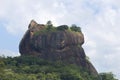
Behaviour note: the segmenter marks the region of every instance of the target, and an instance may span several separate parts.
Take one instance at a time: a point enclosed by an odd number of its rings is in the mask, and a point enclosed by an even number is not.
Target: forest
[[[52,62],[41,59],[39,57],[29,56],[21,56],[17,57],[0,57],[0,80],[96,80],[96,77],[91,76],[87,71],[75,65],[71,64],[64,64],[61,62],[60,61]],[[102,80],[118,80],[116,79],[115,79],[113,74],[111,72],[109,73],[100,73],[99,76],[101,79]]]

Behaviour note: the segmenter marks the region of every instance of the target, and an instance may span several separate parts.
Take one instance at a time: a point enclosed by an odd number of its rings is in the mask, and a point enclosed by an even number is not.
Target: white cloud
[[[26,30],[29,23],[31,19],[35,19],[35,20],[40,22],[38,23],[44,23],[48,20],[52,20],[54,23],[58,23],[56,21],[63,16],[64,12],[65,12],[64,7],[62,4],[63,3],[59,3],[53,0],[48,3],[48,1],[45,1],[41,0],[43,1],[35,0],[37,1],[22,0],[18,1],[14,0],[10,1],[6,0],[2,0],[1,4],[0,2],[1,7],[0,5],[1,12],[0,13],[0,18],[4,19],[7,22],[4,24],[6,27],[6,28],[8,31],[9,32],[13,34],[17,34],[22,32]]]
[[[85,40],[86,40],[85,44],[83,45],[85,49],[86,54],[88,55],[93,63],[96,67],[98,71],[110,71],[114,72],[119,78],[120,72],[119,74],[120,67],[119,69],[120,63],[117,62],[120,61],[119,57],[120,55],[120,42],[119,44],[120,38],[119,36],[120,32],[120,7],[119,2],[120,4],[120,0],[90,0],[92,1],[86,0],[75,0],[77,1],[69,0],[50,0],[52,1],[44,0],[20,0],[18,1],[14,0],[8,1],[10,0],[0,0],[0,21],[3,20],[5,26],[8,32],[15,35],[15,34],[22,33],[26,30],[29,23],[31,19],[35,19],[38,23],[46,23],[47,20],[52,20],[55,25],[62,24],[66,24],[70,25],[72,24],[76,24],[82,27],[83,32],[85,36]]]
[[[119,24],[120,18],[120,6],[115,4],[117,3],[116,2],[118,3],[119,2],[110,0],[108,2],[104,1],[98,5],[102,5],[100,10],[101,10],[100,12],[94,15],[92,19],[91,19],[87,25],[87,27],[83,28],[84,30],[85,36],[86,34],[87,39],[87,41],[85,37],[86,43],[85,45],[84,43],[84,46],[86,53],[90,58],[90,59],[95,66],[98,71],[101,72],[107,72],[111,71],[112,72],[116,75],[118,76],[116,77],[120,79],[120,72],[119,74],[120,67],[119,69],[120,63],[119,64],[120,58],[119,59],[120,54],[120,50],[119,52],[120,46],[120,42],[119,44],[120,39],[119,34],[120,34],[119,29],[120,31],[120,22]],[[95,47],[93,43],[97,44],[95,45]],[[88,42],[92,42],[91,44]],[[109,2],[110,1],[112,2]]]
[[[8,57],[6,56],[10,57],[11,56],[12,57],[19,56],[21,55],[17,52],[13,52],[9,50],[4,49],[0,49],[0,56],[3,56]]]

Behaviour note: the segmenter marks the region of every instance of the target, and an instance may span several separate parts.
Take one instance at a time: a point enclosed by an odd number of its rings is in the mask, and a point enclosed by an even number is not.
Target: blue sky
[[[81,27],[85,37],[85,42],[83,45],[86,55],[90,57],[90,60],[99,72],[113,72],[120,80],[120,62],[119,64],[120,58],[120,35],[120,4],[119,6],[120,0],[50,0],[52,1],[44,0],[0,0],[0,51],[0,55],[13,56],[19,55],[19,51],[18,49],[19,43],[24,34],[27,29],[29,22],[33,19],[37,21],[39,23],[45,23],[49,20],[51,20],[52,21],[54,25],[66,24],[70,25],[72,24],[76,24]]]

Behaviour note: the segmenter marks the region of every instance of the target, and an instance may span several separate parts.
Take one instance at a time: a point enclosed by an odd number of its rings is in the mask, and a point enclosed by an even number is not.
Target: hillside
[[[99,80],[98,78],[94,77],[87,72],[89,71],[86,71],[86,70],[75,65],[69,64],[64,64],[61,62],[57,61],[53,62],[41,59],[39,57],[31,56],[21,56],[17,57],[13,57],[15,58],[10,57],[4,58],[5,57],[0,57],[0,80]],[[102,80],[117,80],[119,79],[115,79],[113,74],[111,73],[100,73],[99,76]]]
[[[41,59],[50,61],[54,62],[55,61],[61,61],[62,63],[73,64],[85,69],[86,70],[88,71],[88,74],[92,75],[97,77],[98,75],[97,71],[96,70],[91,63],[87,60],[86,55],[82,46],[84,42],[84,36],[80,28],[81,27],[79,27],[75,25],[70,26],[70,27],[66,25],[61,25],[56,27],[50,22],[52,21],[48,21],[47,24],[39,24],[33,20],[29,23],[28,29],[25,34],[20,43],[19,48],[20,52],[22,56],[27,55],[31,55],[39,57]]]
[[[111,73],[102,73],[98,74],[98,73],[94,67],[88,59],[88,58],[86,55],[82,46],[84,43],[84,36],[82,32],[80,27],[76,26],[75,24],[71,26],[63,25],[57,26],[55,27],[50,20],[49,22],[48,20],[47,24],[38,24],[36,21],[32,20],[29,25],[28,28],[28,29],[22,39],[19,46],[19,49],[21,56],[17,57],[10,57],[4,58],[6,57],[0,57],[0,80],[118,80],[116,79],[115,79],[113,74]]]
[[[10,58],[12,57],[4,58],[0,58],[1,59],[0,62],[0,80],[96,80],[96,77],[94,77],[87,72],[89,71],[86,71],[86,70],[75,65],[69,64],[63,64],[63,63],[58,61],[54,62],[49,61],[41,59],[38,58],[40,57],[26,56],[20,56],[22,57],[18,57]]]

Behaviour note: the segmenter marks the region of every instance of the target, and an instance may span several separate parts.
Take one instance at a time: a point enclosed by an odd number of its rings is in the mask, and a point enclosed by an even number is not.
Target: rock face
[[[42,24],[38,24],[33,20],[32,20],[29,25],[28,29],[21,41],[19,46],[19,50],[22,56],[23,55],[31,55],[38,56],[43,59],[53,61],[61,61],[65,63],[74,64],[75,64],[89,71],[90,74],[97,76],[98,74],[96,70],[91,63],[87,60],[86,61],[86,56],[84,51],[82,47],[82,45],[84,42],[84,37],[82,33],[83,32],[76,32],[67,30],[63,30],[49,31],[50,30],[46,31],[45,32],[46,28],[45,30],[46,25]]]

